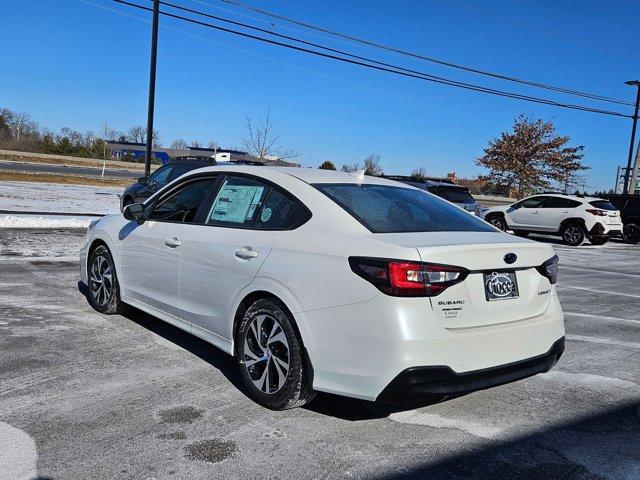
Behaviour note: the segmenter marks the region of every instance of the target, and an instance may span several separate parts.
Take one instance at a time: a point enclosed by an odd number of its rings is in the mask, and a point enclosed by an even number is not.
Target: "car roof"
[[[198,169],[198,172],[204,172],[209,171],[213,172],[226,171],[230,171],[249,174],[272,179],[280,175],[293,177],[309,184],[335,183],[354,184],[369,184],[399,186],[410,188],[412,186],[405,184],[374,176],[362,175],[357,172],[350,173],[310,168],[292,167],[259,166],[245,165],[217,165]]]
[[[566,194],[559,192],[542,192],[537,194],[531,195],[528,198],[543,196],[558,197],[563,198],[567,198],[582,202],[588,202],[598,200],[607,200],[602,198],[597,197],[585,196],[579,196],[571,194]]]

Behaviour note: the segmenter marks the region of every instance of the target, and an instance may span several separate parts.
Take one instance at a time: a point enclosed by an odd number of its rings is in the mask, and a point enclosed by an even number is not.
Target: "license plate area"
[[[483,280],[486,300],[490,302],[515,299],[519,297],[519,293],[516,274],[516,271],[500,271],[498,272],[489,272],[483,273]]]

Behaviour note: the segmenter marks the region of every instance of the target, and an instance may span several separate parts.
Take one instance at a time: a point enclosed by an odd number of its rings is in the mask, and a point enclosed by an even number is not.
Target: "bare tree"
[[[427,177],[427,173],[424,167],[419,167],[412,170],[410,177],[414,178],[419,181],[424,181]]]
[[[277,144],[284,133],[274,133],[275,124],[271,121],[270,112],[268,108],[265,117],[261,118],[256,125],[251,118],[247,118],[245,126],[246,134],[244,141],[245,148],[249,154],[263,160],[270,155],[281,159],[290,159],[299,157],[301,154],[289,148],[288,149]]]
[[[133,127],[128,130],[126,137],[127,141],[138,143],[146,143],[146,128],[142,126],[138,125]],[[154,129],[152,136],[152,145],[155,147],[160,146],[160,134],[158,130]]]
[[[189,147],[188,146],[187,142],[183,139],[176,139],[170,144],[170,148],[180,150],[185,150]]]
[[[32,136],[37,134],[38,130],[38,126],[31,118],[29,114],[22,112],[14,112],[7,109],[2,109],[2,116],[5,124],[8,126],[14,141],[19,142],[22,136]]]
[[[207,148],[217,150],[220,148],[218,143],[215,141],[212,140],[208,142],[207,147]]]
[[[344,172],[350,173],[351,172],[355,172],[359,170],[362,170],[362,168],[358,163],[355,163],[351,164],[345,164],[341,167],[341,171]]]
[[[381,155],[376,153],[371,153],[364,161],[364,165],[365,175],[375,176],[379,176],[383,174],[382,168],[380,165]]]

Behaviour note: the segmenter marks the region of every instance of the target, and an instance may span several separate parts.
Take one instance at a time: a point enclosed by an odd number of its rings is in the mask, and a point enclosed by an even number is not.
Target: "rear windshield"
[[[476,217],[447,202],[427,193],[422,190],[385,185],[357,184],[316,184],[313,185],[343,208],[373,233],[424,232],[453,231],[494,232],[494,229]]]
[[[605,200],[595,200],[597,201],[588,202],[594,207],[603,210],[615,211],[619,209],[615,208],[609,201]]]
[[[447,200],[454,203],[467,204],[473,204],[476,202],[467,190],[463,188],[447,187],[438,187],[437,192],[438,195]]]

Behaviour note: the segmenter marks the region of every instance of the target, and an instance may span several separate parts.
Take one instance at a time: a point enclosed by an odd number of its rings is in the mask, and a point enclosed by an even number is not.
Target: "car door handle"
[[[166,238],[164,242],[166,246],[173,248],[179,247],[181,245],[181,241],[180,241],[175,237]]]
[[[563,210],[560,212],[564,214],[568,213],[568,210]]]
[[[539,210],[533,210],[532,213],[535,214],[539,214]]]
[[[258,252],[251,249],[251,247],[244,247],[246,248],[242,248],[235,251],[235,256],[241,259],[245,260],[249,260],[257,257],[258,256]]]

